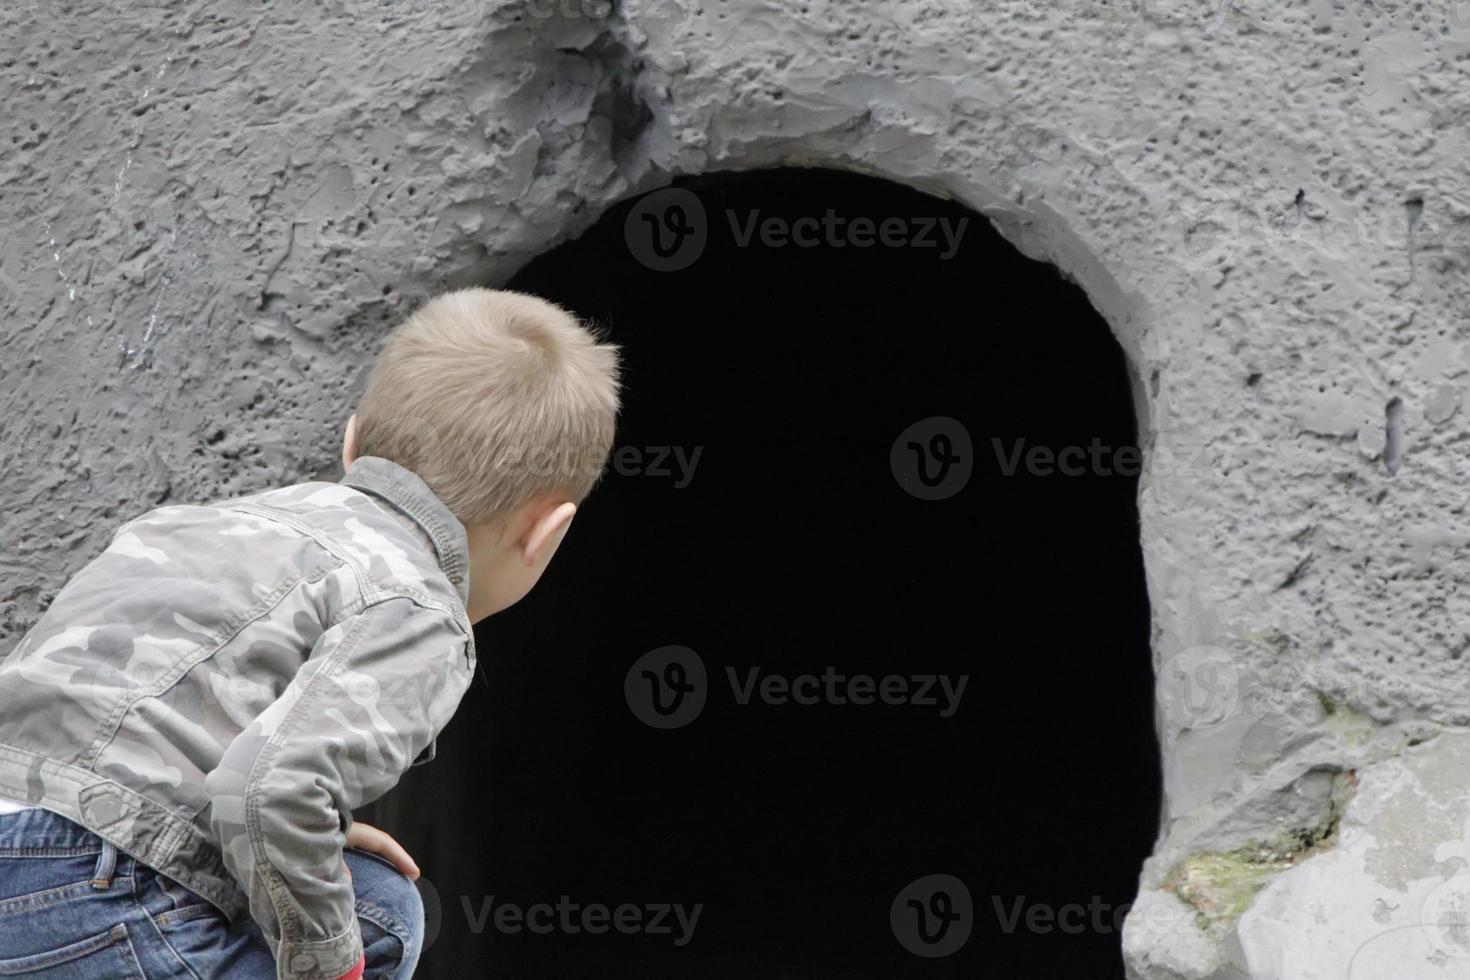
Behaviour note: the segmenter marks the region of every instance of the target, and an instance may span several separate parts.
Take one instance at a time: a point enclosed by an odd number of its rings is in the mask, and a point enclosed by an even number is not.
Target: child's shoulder
[[[432,539],[406,513],[372,494],[341,483],[309,482],[264,491],[216,504],[232,510],[272,517],[308,536],[356,568],[372,586],[386,593],[407,593],[455,608],[458,592],[442,570]]]

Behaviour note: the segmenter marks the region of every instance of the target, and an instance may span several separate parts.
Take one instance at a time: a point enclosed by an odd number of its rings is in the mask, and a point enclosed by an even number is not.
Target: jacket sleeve
[[[248,896],[250,910],[275,954],[279,980],[335,979],[351,970],[363,954],[351,884],[344,874],[342,850],[352,808],[385,794],[447,723],[472,677],[473,638],[458,618],[405,597],[382,599],[324,632],[284,693],[232,740],[217,768],[206,778],[211,824],[229,869]]]

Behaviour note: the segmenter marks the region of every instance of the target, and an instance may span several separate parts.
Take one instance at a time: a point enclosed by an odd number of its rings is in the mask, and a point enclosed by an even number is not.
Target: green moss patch
[[[1308,828],[1280,828],[1266,840],[1225,852],[1202,852],[1190,856],[1173,868],[1164,880],[1163,888],[1173,893],[1197,911],[1196,921],[1201,929],[1233,922],[1243,913],[1258,892],[1275,876],[1314,854],[1328,849],[1336,844],[1342,809],[1356,784],[1355,773],[1347,771],[1335,774],[1332,798],[1327,817],[1319,826]]]

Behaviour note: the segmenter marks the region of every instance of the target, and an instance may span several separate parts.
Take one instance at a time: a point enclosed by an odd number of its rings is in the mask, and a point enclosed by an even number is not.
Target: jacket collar
[[[412,519],[428,537],[433,546],[440,567],[458,590],[463,601],[468,603],[468,539],[464,526],[422,480],[410,470],[384,458],[365,456],[356,459],[341,480],[342,484],[374,494],[391,504]]]

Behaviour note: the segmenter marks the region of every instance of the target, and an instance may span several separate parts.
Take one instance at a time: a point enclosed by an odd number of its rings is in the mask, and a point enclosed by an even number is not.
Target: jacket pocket
[[[17,958],[0,958],[0,976],[28,976],[43,977],[47,980],[89,980],[100,977],[117,978],[124,980],[146,980],[125,925],[119,924],[106,932],[57,948]]]

